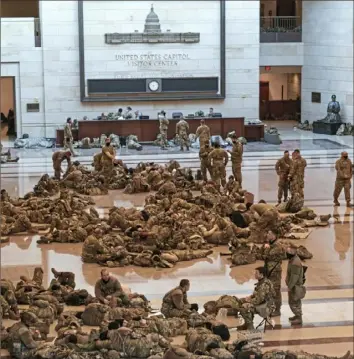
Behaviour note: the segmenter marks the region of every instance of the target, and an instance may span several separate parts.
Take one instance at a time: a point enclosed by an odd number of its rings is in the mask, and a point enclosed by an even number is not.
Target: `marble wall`
[[[331,94],[336,94],[337,98],[341,105],[341,113],[343,122],[353,122],[353,2],[349,1],[304,1],[302,10],[303,20],[304,61],[302,73],[302,121],[306,120],[313,121],[325,117],[327,105],[331,98]],[[321,92],[321,104],[311,103],[311,92]]]
[[[54,133],[55,128],[63,125],[66,117],[81,118],[86,114],[90,119],[104,112],[117,111],[117,108],[130,105],[153,118],[162,107],[169,113],[180,110],[186,114],[200,110],[207,111],[209,107],[214,107],[215,112],[221,112],[226,116],[241,116],[251,119],[258,118],[259,86],[259,2],[245,1],[226,2],[226,97],[224,101],[175,101],[161,102],[155,101],[132,103],[81,103],[79,96],[79,80],[77,6],[77,1],[42,1],[40,5],[42,24],[42,37],[46,117],[48,132]],[[205,9],[204,18],[218,16],[215,11],[218,1],[210,1],[210,13]],[[129,5],[133,13],[139,11],[143,20],[147,13],[146,9],[134,8],[135,4],[140,2],[131,1]],[[218,22],[210,19],[209,32],[214,31],[218,33],[219,26]],[[96,67],[104,66],[101,59],[96,59]],[[197,30],[190,27],[190,20],[185,27],[185,31]],[[175,26],[170,20],[170,27],[172,32]],[[96,26],[100,26],[103,20],[98,20]],[[99,41],[103,42],[103,37],[101,33]],[[104,12],[109,15],[109,8]],[[105,2],[100,0],[100,6]],[[139,21],[139,26],[145,25]],[[164,22],[160,18],[162,27]],[[92,8],[94,2],[90,2]]]
[[[1,76],[11,76],[15,77],[16,115],[16,126],[19,137],[24,133],[28,133],[34,136],[46,136],[46,130],[44,102],[42,48],[35,47],[34,22],[34,18],[1,18]],[[40,102],[40,112],[36,113],[27,113],[26,104],[35,102]]]

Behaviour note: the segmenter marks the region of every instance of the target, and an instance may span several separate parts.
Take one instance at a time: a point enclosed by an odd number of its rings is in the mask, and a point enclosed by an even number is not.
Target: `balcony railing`
[[[292,17],[260,17],[260,42],[302,42],[302,37],[301,18],[296,16]]]
[[[40,24],[40,20],[39,18],[35,18],[34,21],[34,29],[35,43],[35,47],[41,47],[41,39]]]

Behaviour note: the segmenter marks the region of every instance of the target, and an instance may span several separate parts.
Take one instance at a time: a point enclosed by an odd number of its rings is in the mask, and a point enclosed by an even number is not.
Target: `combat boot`
[[[346,205],[348,208],[352,208],[353,206],[353,204],[352,206],[349,200]]]
[[[272,312],[270,316],[273,317],[277,317],[281,315],[280,309],[277,309],[279,310],[275,310],[273,313]]]
[[[54,269],[56,268],[51,268],[51,272],[52,272],[55,278],[57,278],[59,276],[59,272]]]
[[[352,356],[350,351],[348,350],[344,356],[339,359],[349,359],[354,357]]]
[[[302,318],[301,316],[294,316],[296,317],[292,320],[291,321],[291,325],[301,325],[303,323]]]
[[[293,321],[295,318],[296,320],[296,316],[291,317],[287,318],[290,320],[288,321]]]
[[[334,202],[334,206],[340,206],[340,202],[339,204],[338,200],[334,200],[333,204]]]

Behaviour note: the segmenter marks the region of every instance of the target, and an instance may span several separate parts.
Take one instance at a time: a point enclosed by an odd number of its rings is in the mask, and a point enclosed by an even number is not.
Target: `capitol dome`
[[[161,28],[158,16],[156,14],[154,11],[153,5],[151,5],[151,10],[146,19],[145,23],[144,32],[155,33],[161,32]]]

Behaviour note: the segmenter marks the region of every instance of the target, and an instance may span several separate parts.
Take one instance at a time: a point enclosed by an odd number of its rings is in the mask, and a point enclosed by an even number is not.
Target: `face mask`
[[[343,156],[344,159],[348,159],[348,156]]]
[[[106,142],[106,146],[110,146],[110,145],[109,141],[107,144]]]
[[[287,253],[286,252],[287,259],[291,259],[295,256],[293,254]]]

